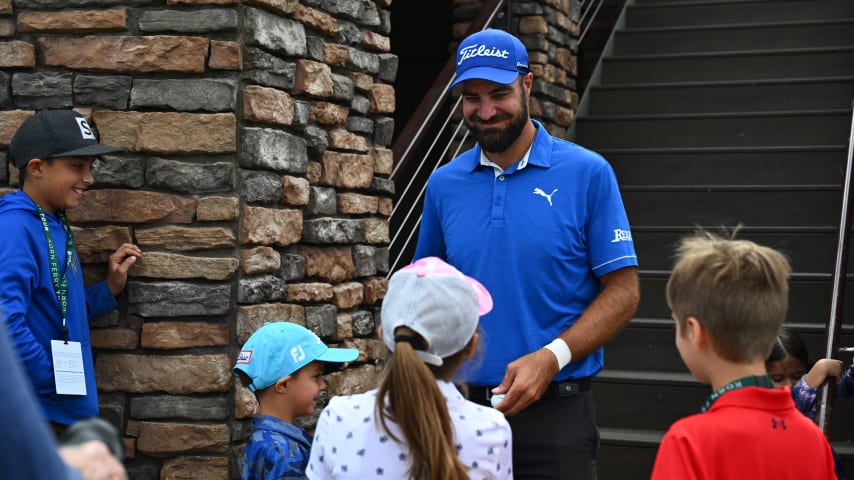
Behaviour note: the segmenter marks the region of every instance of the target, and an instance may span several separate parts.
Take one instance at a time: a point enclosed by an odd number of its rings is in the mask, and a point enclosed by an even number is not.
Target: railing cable
[[[830,312],[826,325],[826,340],[824,358],[838,358],[838,351],[839,335],[841,328],[844,297],[844,285],[847,274],[851,212],[850,203],[852,172],[854,161],[854,99],[852,105],[852,117],[843,187],[840,220],[837,238],[837,247],[832,282],[832,288],[830,306]],[[825,434],[829,434],[832,405],[835,394],[835,387],[836,379],[831,377],[820,389],[817,401],[817,424]]]

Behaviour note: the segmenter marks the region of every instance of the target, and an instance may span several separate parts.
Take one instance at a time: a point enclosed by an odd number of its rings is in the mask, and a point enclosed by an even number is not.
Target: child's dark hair
[[[783,328],[775,339],[771,352],[767,358],[765,363],[769,362],[782,361],[788,354],[802,362],[804,366],[808,368],[810,364],[807,347],[801,336],[797,332]]]

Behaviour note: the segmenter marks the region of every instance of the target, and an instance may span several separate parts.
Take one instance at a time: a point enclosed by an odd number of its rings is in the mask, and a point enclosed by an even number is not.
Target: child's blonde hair
[[[791,270],[787,258],[776,250],[745,240],[726,239],[707,232],[701,232],[682,240],[676,251],[676,263],[667,284],[667,301],[681,329],[687,317],[695,317],[708,331],[716,353],[726,360],[746,363],[766,358],[786,316],[788,304],[788,276]]]

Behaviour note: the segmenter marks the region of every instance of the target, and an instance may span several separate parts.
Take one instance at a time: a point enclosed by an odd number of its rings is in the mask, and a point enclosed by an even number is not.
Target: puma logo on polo
[[[552,197],[558,190],[559,189],[555,189],[550,193],[552,194],[546,194],[543,190],[539,188],[535,188],[533,192],[535,194],[543,197],[547,199],[548,202],[550,207],[552,206]]]

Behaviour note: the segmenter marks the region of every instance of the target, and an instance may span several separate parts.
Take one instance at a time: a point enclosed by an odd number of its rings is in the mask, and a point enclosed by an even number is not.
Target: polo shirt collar
[[[311,443],[311,439],[302,428],[280,419],[269,415],[255,414],[252,419],[252,424],[255,429],[272,431],[283,435],[292,441],[304,444],[307,448]]]
[[[514,171],[521,169],[528,165],[533,165],[545,168],[550,167],[550,154],[553,144],[553,139],[538,120],[532,119],[537,131],[535,138],[523,161],[527,160],[524,165],[520,165],[518,161],[511,169]],[[473,172],[480,167],[485,165],[481,161],[482,158],[486,158],[479,144],[476,144],[473,159],[471,163],[470,171]]]

